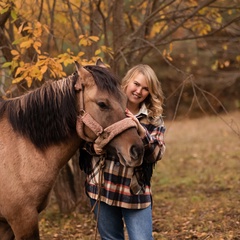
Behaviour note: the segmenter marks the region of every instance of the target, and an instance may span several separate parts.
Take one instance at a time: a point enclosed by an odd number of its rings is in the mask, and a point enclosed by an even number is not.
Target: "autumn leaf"
[[[95,52],[95,55],[99,55],[101,53],[101,49],[97,49]]]
[[[22,67],[18,67],[15,73],[15,77],[19,75],[20,73],[25,71],[26,69]]]
[[[23,77],[21,76],[17,78],[16,78],[11,82],[14,83],[18,83],[22,81],[23,79]]]
[[[19,55],[19,52],[15,50],[11,50],[11,54],[14,55]]]
[[[29,76],[27,76],[26,78],[25,76],[26,83],[27,81],[27,86],[30,87],[31,87],[33,79]]]
[[[41,55],[41,50],[40,52],[39,47],[41,47],[41,42],[37,41],[35,41],[33,45],[33,47],[39,55],[40,53]]]
[[[20,47],[23,48],[30,48],[33,43],[33,40],[31,39],[27,40],[29,41],[25,41],[20,44]]]
[[[95,36],[89,36],[89,39],[95,42],[97,42],[99,39],[99,37]]]
[[[44,74],[47,70],[48,68],[45,64],[43,67],[42,66],[40,70],[42,74]]]

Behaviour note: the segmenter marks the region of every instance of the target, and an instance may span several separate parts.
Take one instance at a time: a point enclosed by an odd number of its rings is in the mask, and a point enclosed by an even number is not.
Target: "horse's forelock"
[[[106,68],[94,65],[88,65],[84,67],[84,68],[89,71],[92,75],[98,88],[102,91],[108,91],[108,93],[114,96],[118,99],[120,99],[122,98],[122,94],[120,88],[120,81],[116,75],[115,75],[110,71]]]

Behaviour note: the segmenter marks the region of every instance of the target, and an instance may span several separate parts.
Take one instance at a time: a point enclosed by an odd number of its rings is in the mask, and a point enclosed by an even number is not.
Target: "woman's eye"
[[[109,108],[106,104],[105,102],[98,102],[98,106],[102,109],[109,109]]]

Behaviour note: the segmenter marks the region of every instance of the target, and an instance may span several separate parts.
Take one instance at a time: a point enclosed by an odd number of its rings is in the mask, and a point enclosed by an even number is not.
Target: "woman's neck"
[[[139,112],[140,108],[140,106],[136,104],[133,104],[129,102],[127,103],[127,107],[130,111],[131,112],[135,115]]]

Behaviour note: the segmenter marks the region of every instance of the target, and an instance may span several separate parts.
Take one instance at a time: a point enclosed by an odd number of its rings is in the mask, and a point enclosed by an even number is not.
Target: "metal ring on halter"
[[[85,110],[83,109],[82,108],[79,112],[79,115],[82,116],[85,114]]]

